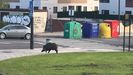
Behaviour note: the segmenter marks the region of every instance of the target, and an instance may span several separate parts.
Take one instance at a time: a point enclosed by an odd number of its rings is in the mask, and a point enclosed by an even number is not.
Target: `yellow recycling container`
[[[100,28],[99,29],[100,31],[99,32],[100,38],[111,38],[111,25],[108,23],[100,23]]]

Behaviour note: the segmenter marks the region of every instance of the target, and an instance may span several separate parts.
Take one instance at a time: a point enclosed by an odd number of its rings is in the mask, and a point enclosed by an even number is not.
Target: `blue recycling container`
[[[95,38],[99,37],[99,24],[97,23],[85,22],[84,24],[83,22],[82,33],[83,38]]]

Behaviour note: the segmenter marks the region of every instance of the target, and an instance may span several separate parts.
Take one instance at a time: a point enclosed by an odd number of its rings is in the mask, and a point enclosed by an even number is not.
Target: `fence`
[[[103,14],[99,14],[99,11],[91,11],[89,12],[74,12],[74,16],[69,16],[68,12],[58,12],[57,17],[60,18],[68,18],[72,17],[77,18],[82,18],[95,19],[112,19],[112,20],[116,19],[114,20],[119,19],[118,17],[119,17],[118,15],[113,15]],[[120,19],[122,20],[124,17],[125,16],[121,15],[120,14]],[[133,14],[132,17],[133,19]]]

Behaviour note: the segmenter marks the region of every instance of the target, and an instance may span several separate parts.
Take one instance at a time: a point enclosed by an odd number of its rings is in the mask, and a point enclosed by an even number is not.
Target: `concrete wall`
[[[34,32],[37,33],[44,32],[46,27],[47,16],[47,12],[34,12],[33,16],[34,14]]]
[[[102,14],[102,10],[109,10],[109,14],[116,15],[118,15],[118,0],[110,0],[110,3],[100,3],[99,7],[99,11],[101,11],[98,13]],[[125,11],[132,11],[132,15],[133,13],[133,7],[126,7],[126,3],[125,2],[127,1],[123,0],[120,0],[120,14],[123,15],[125,14]]]
[[[87,0],[58,0],[58,3],[87,3]]]
[[[10,2],[19,2],[21,0],[5,0],[3,1]]]
[[[94,11],[95,9],[94,10],[95,6],[99,7],[99,0],[98,1],[92,0],[34,0],[34,6],[38,6],[40,10],[41,9],[44,7],[47,7],[48,12],[48,16],[49,18],[51,14],[52,18],[57,18],[57,13],[53,13],[53,7],[57,7],[59,9],[56,11],[61,12],[63,11],[63,8],[64,6],[67,7],[68,10],[68,6],[74,6],[76,11],[76,6],[82,6],[82,10],[83,12],[83,7],[86,6],[87,7],[87,11]],[[29,1],[31,0],[20,0],[20,2],[11,2],[10,5],[11,8],[16,8],[16,6],[20,6],[20,8],[27,9],[29,8]]]
[[[10,2],[10,8],[16,8],[16,6],[20,6],[20,8],[24,9],[28,9],[29,7],[29,2],[32,0],[21,0],[18,2]],[[34,0],[34,6],[40,7],[39,8],[39,9],[43,9],[41,7],[41,0]]]

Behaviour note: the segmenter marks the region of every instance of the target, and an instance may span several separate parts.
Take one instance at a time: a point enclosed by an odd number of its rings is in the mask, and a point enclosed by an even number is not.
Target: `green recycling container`
[[[64,24],[64,38],[76,39],[80,39],[82,36],[81,28],[81,24],[75,21],[70,21],[72,22],[68,22]]]

